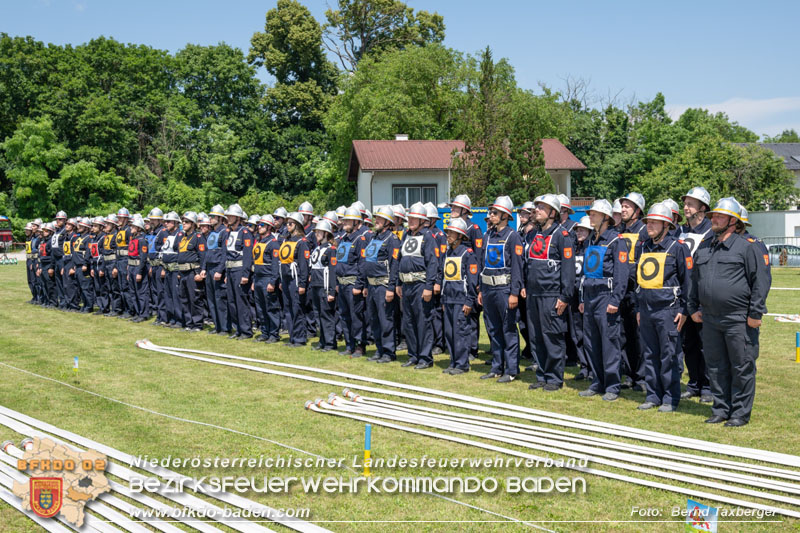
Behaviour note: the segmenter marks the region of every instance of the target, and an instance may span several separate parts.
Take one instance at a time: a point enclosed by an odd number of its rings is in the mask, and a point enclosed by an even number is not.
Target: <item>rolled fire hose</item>
[[[418,405],[370,397],[364,397],[352,392],[348,389],[344,389],[343,393],[345,397],[352,400],[392,407],[401,411],[431,413],[455,420],[463,420],[484,422],[492,427],[501,427],[533,435],[546,435],[552,439],[581,444],[590,442],[600,447],[629,451],[656,457],[673,459],[692,464],[707,466],[715,466],[720,468],[792,480],[800,481],[800,473],[789,470],[775,468],[759,465],[725,460],[707,456],[700,456],[658,448],[654,448],[626,443],[587,435],[567,432],[545,427],[525,424],[494,418],[490,418],[447,411]],[[795,484],[786,484],[791,486]]]
[[[696,498],[705,499],[746,508],[768,511],[794,518],[800,518],[800,512],[711,493],[692,488],[687,488],[633,477],[593,468],[574,465],[567,468],[597,476],[626,482],[638,485],[677,493]],[[319,406],[310,401],[306,403],[306,408],[314,412],[332,415],[399,430],[467,445],[513,456],[543,462],[547,460],[543,457],[532,454],[481,442],[396,424],[386,421],[329,409],[329,405],[321,400]]]
[[[257,511],[273,521],[302,533],[321,533],[329,530],[303,520],[282,516],[267,506],[232,493],[214,491],[207,485],[198,483],[186,476],[162,467],[154,467],[148,464],[143,464],[138,467],[154,475],[169,478],[177,478],[185,481],[183,486],[229,504],[240,509]],[[136,463],[133,456],[89,439],[51,425],[0,405],[0,423],[22,434],[29,436],[41,436],[53,439],[50,435],[44,435],[42,431],[58,436],[82,446],[95,449],[122,463],[129,464]],[[207,508],[215,508],[221,513],[221,509],[187,493],[161,495],[188,507],[201,505]],[[141,475],[117,464],[109,463],[109,473],[120,477]],[[236,530],[246,529],[264,532],[270,529],[247,522],[247,527],[242,526],[240,521],[228,523],[224,520],[219,521]],[[33,430],[24,424],[28,424],[39,431]]]
[[[698,478],[635,466],[608,459],[618,459],[629,463],[648,464],[677,472],[686,471],[686,465],[672,463],[611,452],[605,452],[601,455],[587,447],[579,446],[565,446],[561,448],[536,443],[550,443],[546,439],[524,438],[505,431],[471,427],[463,424],[446,422],[442,420],[432,420],[412,415],[400,415],[382,410],[357,408],[355,403],[345,401],[337,397],[328,400],[325,405],[346,412],[385,419],[392,421],[410,423],[488,439],[573,458],[586,459],[595,463],[640,473],[693,484],[704,484],[708,487],[749,496],[758,497],[792,505],[800,506],[800,500],[793,498],[705,480]],[[754,479],[750,481],[735,480],[731,474],[732,481],[762,488],[774,488],[767,483]],[[707,469],[695,469],[696,474],[705,473],[707,477],[726,479],[723,474]]]
[[[334,371],[205,351],[158,346],[147,340],[136,341],[137,347],[152,351],[189,359],[265,373],[342,387],[348,387],[375,393],[423,401],[541,422],[642,440],[668,445],[723,454],[800,468],[800,457],[793,455],[722,444],[661,433],[539,410],[516,405],[442,391]],[[437,397],[425,396],[308,376],[295,374],[231,362],[215,360],[187,354],[198,353],[228,359],[246,361],[321,374],[335,376],[429,394]]]
[[[99,499],[115,507],[131,516],[139,509],[128,503],[108,493],[104,493],[99,496]],[[18,448],[11,443],[3,444],[2,449],[6,454],[0,453],[0,461],[3,461],[13,467],[17,463],[11,458],[20,459],[24,459],[24,451]],[[141,520],[146,522],[153,527],[166,533],[182,533],[182,531],[169,523],[152,516],[141,516]],[[115,482],[109,479],[109,486],[115,492],[141,503],[144,495],[133,493]]]

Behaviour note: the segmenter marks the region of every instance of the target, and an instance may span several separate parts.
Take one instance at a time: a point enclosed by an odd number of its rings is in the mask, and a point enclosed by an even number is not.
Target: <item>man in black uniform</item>
[[[690,256],[694,258],[700,248],[709,246],[714,237],[710,221],[706,216],[711,201],[709,193],[702,187],[694,187],[682,197],[684,215],[687,222],[679,228],[678,237],[689,249]],[[702,323],[697,323],[688,319],[682,331],[682,346],[685,363],[689,377],[686,390],[681,395],[681,399],[689,399],[699,395],[701,403],[711,403],[713,399],[711,393],[703,352],[702,335]]]
[[[708,372],[713,398],[712,416],[705,423],[719,423],[725,421],[728,427],[743,426],[749,422],[755,393],[755,351],[747,346],[757,344],[756,330],[760,327],[762,315],[766,312],[766,300],[769,289],[768,280],[763,271],[763,260],[756,242],[736,234],[736,222],[741,218],[741,207],[734,198],[722,198],[711,212],[712,229],[716,236],[709,247],[698,250],[695,258],[688,307],[692,320],[704,325],[702,334]]]

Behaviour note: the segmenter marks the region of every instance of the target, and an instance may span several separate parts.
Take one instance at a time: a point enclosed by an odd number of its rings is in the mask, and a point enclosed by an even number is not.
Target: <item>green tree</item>
[[[735,122],[730,121],[729,117],[724,113],[720,112],[713,114],[707,110],[690,108],[685,111],[676,122],[676,126],[680,127],[689,132],[693,140],[709,135],[715,135],[730,142],[745,143],[758,142],[758,135]]]
[[[471,83],[468,88],[468,98],[465,111],[464,132],[465,149],[463,154],[455,160],[451,195],[467,193],[476,205],[484,205],[501,195],[509,195],[516,205],[555,188],[552,180],[544,169],[544,160],[541,148],[541,132],[537,126],[528,122],[529,115],[515,116],[515,111],[526,109],[518,103],[529,95],[519,92],[514,81],[513,70],[504,59],[496,63],[488,46],[481,55],[480,74],[477,84]]]
[[[99,172],[94,163],[82,160],[72,164],[65,165],[59,173],[59,177],[51,182],[48,187],[49,194],[58,208],[74,214],[94,214],[108,211],[118,207],[131,205],[138,195],[135,188],[125,184],[122,178],[109,171]]]
[[[70,151],[57,141],[52,122],[48,118],[36,120],[25,120],[11,137],[0,143],[0,147],[5,153],[6,173],[13,186],[13,194],[18,216],[29,218],[54,216],[56,205],[49,192],[50,183],[56,178],[64,162],[70,155]]]
[[[466,84],[469,77],[474,75],[471,67],[462,54],[439,45],[423,46],[388,52],[377,58],[369,57],[363,60],[361,67],[343,83],[342,90],[327,115],[325,123],[330,142],[331,155],[336,171],[343,177],[347,170],[353,139],[393,139],[396,133],[406,133],[413,139],[456,139],[461,131],[460,114],[465,105]]]
[[[800,143],[800,135],[793,129],[783,130],[782,134],[772,137],[764,135],[763,143]],[[755,142],[755,140],[750,139],[742,142]]]
[[[443,17],[435,12],[420,11],[416,12],[399,0],[338,0],[336,9],[327,9],[326,14],[327,22],[324,27],[326,47],[338,57],[342,68],[349,73],[355,71],[359,62],[368,55],[381,53],[389,50],[442,42],[445,35],[445,27]]]
[[[710,193],[713,201],[725,196],[734,196],[749,210],[762,210],[768,206],[772,209],[785,209],[793,197],[797,198],[800,193],[794,186],[794,175],[785,168],[783,161],[770,151],[755,145],[740,146],[726,141],[716,136],[711,135],[700,138],[697,142],[688,145],[638,180],[638,186],[646,198],[678,198],[693,186],[704,186]]]

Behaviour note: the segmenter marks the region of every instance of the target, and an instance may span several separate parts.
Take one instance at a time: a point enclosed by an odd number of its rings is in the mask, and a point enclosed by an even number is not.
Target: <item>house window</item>
[[[437,204],[437,188],[435,185],[431,186],[417,186],[393,185],[393,204],[401,204],[408,208],[416,202],[429,203]]]

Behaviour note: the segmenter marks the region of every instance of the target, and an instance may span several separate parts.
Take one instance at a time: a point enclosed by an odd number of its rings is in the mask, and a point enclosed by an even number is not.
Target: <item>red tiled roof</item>
[[[587,167],[570,151],[557,139],[542,139],[542,148],[544,153],[545,163],[546,170],[585,170]]]
[[[385,170],[391,171],[410,170],[445,170],[451,167],[453,153],[464,149],[464,142],[459,140],[354,140],[351,155],[350,166],[348,174],[349,179],[355,180],[359,168],[366,171]],[[542,139],[546,170],[585,170],[586,166],[560,142],[556,139]]]

